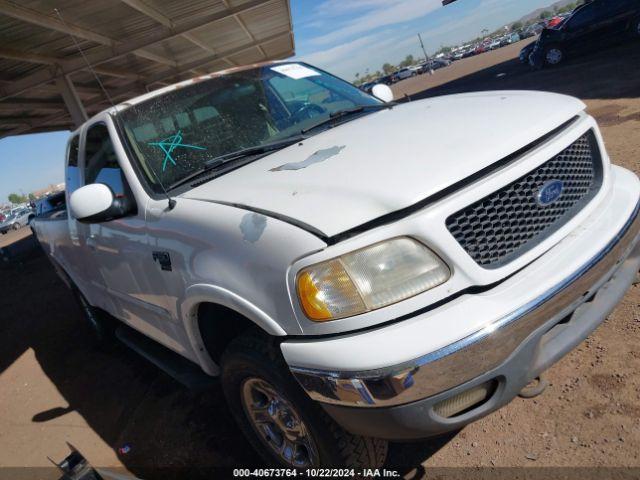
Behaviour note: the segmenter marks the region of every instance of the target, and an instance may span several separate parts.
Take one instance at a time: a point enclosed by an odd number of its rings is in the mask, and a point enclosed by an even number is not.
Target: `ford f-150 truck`
[[[137,97],[94,116],[70,135],[66,163],[67,215],[36,219],[34,228],[53,265],[77,297],[100,340],[114,333],[170,371],[171,358],[186,363],[205,379],[218,376],[231,411],[247,438],[268,463],[292,467],[333,466],[379,466],[384,460],[389,440],[421,439],[457,429],[505,405],[539,375],[588,336],[614,308],[636,277],[640,264],[638,241],[640,184],[635,174],[610,163],[598,126],[581,101],[562,95],[523,91],[468,93],[397,104],[390,101],[388,86],[375,86],[372,96],[319,69],[301,62],[264,63],[205,75]]]

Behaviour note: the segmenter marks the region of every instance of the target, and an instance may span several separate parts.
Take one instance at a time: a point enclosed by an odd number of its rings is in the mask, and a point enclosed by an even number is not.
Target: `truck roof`
[[[169,85],[132,98],[105,109],[95,114],[84,123],[90,122],[94,118],[106,112],[113,114],[120,112],[140,103],[168,92],[182,88],[199,82],[226,75],[258,68],[271,65],[290,62],[290,60],[280,60],[276,61],[266,61],[257,63],[234,67],[201,75]],[[73,134],[82,128],[82,125],[70,133]]]

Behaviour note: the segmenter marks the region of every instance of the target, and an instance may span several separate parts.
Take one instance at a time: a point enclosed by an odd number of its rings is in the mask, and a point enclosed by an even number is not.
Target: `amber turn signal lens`
[[[330,319],[332,316],[327,307],[320,297],[321,297],[321,293],[313,282],[310,272],[305,272],[299,277],[298,284],[298,292],[302,306],[307,316],[312,320],[321,321]]]

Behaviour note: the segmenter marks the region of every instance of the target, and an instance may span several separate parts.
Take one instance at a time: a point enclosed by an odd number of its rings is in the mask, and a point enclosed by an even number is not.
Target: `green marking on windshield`
[[[168,163],[171,162],[174,166],[177,165],[175,160],[172,155],[173,151],[178,147],[200,150],[206,150],[206,147],[191,145],[182,143],[183,139],[180,130],[177,133],[158,142],[151,142],[147,144],[149,145],[158,147],[165,153],[165,157],[163,161],[162,170],[164,172]]]

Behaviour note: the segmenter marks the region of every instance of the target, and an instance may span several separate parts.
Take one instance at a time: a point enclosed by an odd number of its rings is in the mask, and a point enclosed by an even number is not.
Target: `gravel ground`
[[[173,470],[147,470],[160,467],[192,469],[188,477],[195,478],[206,466],[255,466],[255,455],[236,429],[218,389],[204,394],[191,394],[124,346],[108,353],[92,350],[87,329],[79,323],[79,313],[70,295],[41,254],[20,265],[0,266],[0,431],[0,466],[48,466],[47,455],[59,460],[67,454],[65,440],[77,446],[94,465],[125,468],[141,477],[167,477]],[[584,476],[611,477],[612,470],[580,470],[576,467],[639,467],[640,423],[640,286],[634,286],[608,320],[589,338],[547,372],[551,384],[543,395],[529,400],[517,398],[510,405],[455,434],[425,442],[391,445],[389,464],[410,478],[422,478],[426,470],[438,467],[468,467],[472,470],[435,470],[443,476],[496,478],[503,471],[505,477]],[[600,122],[612,161],[640,173],[640,88],[638,43],[604,52],[591,60],[582,59],[560,68],[531,73],[515,60],[520,44],[458,62],[433,74],[412,78],[394,86],[397,95],[408,93],[414,98],[465,91],[505,88],[553,90],[582,97]],[[561,471],[538,469],[524,471],[476,469],[476,467],[572,467]],[[25,241],[28,229],[1,237],[2,243]],[[0,470],[0,478],[17,477],[20,471]],[[51,470],[37,477],[57,478]],[[131,448],[126,454],[118,449],[128,444]]]

